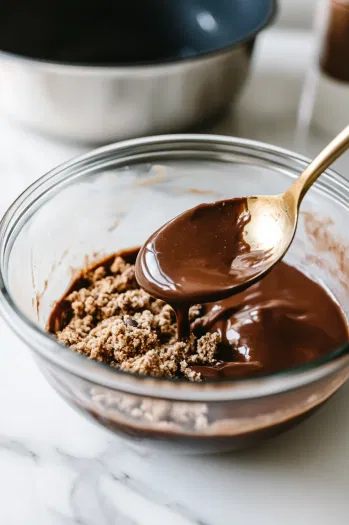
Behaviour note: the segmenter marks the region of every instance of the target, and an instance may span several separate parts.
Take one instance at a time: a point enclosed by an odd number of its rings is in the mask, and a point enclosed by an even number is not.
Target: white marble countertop
[[[154,453],[136,452],[115,437],[76,414],[48,385],[37,369],[28,350],[0,319],[0,524],[78,525],[256,525],[347,525],[349,506],[349,413],[347,409],[349,397],[349,385],[343,388],[331,401],[309,420],[297,428],[257,449],[236,454],[202,457],[163,457]],[[311,53],[311,40],[306,33],[280,32],[275,29],[265,33],[259,42],[252,76],[234,117],[230,115],[216,127],[215,131],[256,138],[291,148],[297,147],[304,153],[312,154],[320,149],[326,138],[312,135],[307,143],[298,144],[295,135],[296,111],[304,73]],[[0,124],[0,171],[2,182],[0,196],[0,212],[30,182],[50,168],[84,150],[78,146],[57,143],[30,133],[2,120]],[[344,173],[348,163],[348,156],[337,165]]]

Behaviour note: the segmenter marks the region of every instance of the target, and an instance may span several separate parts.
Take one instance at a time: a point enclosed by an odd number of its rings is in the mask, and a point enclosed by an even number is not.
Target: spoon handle
[[[296,180],[291,187],[290,190],[298,200],[298,206],[299,206],[303,198],[309,189],[316,180],[337,158],[349,148],[349,124],[324,148],[308,166]]]

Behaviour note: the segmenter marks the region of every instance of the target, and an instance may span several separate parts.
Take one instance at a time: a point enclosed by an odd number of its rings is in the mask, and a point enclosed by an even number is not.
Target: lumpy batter
[[[233,297],[212,303],[192,306],[189,311],[190,335],[186,341],[177,341],[175,316],[171,307],[142,290],[135,279],[135,262],[138,249],[115,255],[84,271],[79,279],[75,280],[63,298],[57,304],[48,322],[48,330],[56,336],[58,340],[76,351],[126,371],[163,377],[184,378],[191,380],[219,379],[255,376],[284,370],[317,360],[349,340],[347,321],[339,306],[324,287],[296,268],[281,262],[262,280],[245,291]]]

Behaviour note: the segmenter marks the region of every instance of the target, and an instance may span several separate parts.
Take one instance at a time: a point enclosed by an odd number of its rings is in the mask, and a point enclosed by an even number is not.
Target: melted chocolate
[[[259,374],[266,374],[288,369],[311,362],[323,356],[348,341],[349,336],[347,322],[339,306],[322,286],[296,268],[280,262],[267,276],[244,292],[216,303],[206,305],[206,314],[203,320],[193,326],[193,330],[218,332],[222,335],[221,356],[222,362],[214,367],[194,367],[206,377],[224,378],[240,377]]]
[[[326,355],[337,347],[347,342],[349,338],[348,326],[343,312],[324,287],[296,268],[280,261],[266,277],[243,292],[223,300],[205,304],[205,315],[190,325],[184,312],[186,326],[199,336],[207,332],[219,332],[223,338],[219,350],[219,362],[214,366],[193,366],[194,371],[201,372],[204,378],[213,379],[242,378],[285,370],[311,362]],[[47,326],[48,332],[55,333],[69,322],[69,305],[64,298],[71,292],[84,286],[86,272],[103,265],[108,269],[114,260],[115,254],[86,269],[72,284],[52,312]],[[134,265],[139,250],[135,249],[118,253],[128,262]]]
[[[151,295],[162,299],[172,305],[201,303],[219,299],[231,295],[231,287],[240,286],[260,272],[260,266],[267,254],[250,250],[250,246],[245,242],[243,234],[245,225],[251,220],[246,198],[239,198],[207,204],[202,204],[185,212],[169,222],[152,235],[140,250],[136,263],[136,274],[139,284]]]
[[[249,245],[244,238],[244,227],[251,219],[246,198],[238,198],[206,204],[202,204],[185,212],[167,223],[151,236],[140,250],[136,263],[136,275],[139,285],[151,295],[167,302],[175,309],[178,322],[178,339],[183,340],[189,336],[188,311],[190,305],[220,300],[247,287],[252,280],[269,264],[270,253],[261,251],[252,251]]]
[[[188,306],[197,303],[206,304],[206,317],[197,320],[191,328],[198,337],[207,332],[218,332],[221,336],[218,358],[219,362],[213,366],[194,366],[193,369],[207,378],[232,378],[271,373],[292,368],[315,360],[348,341],[348,329],[346,321],[340,309],[324,288],[297,269],[280,262],[268,276],[243,292],[237,294],[248,280],[256,276],[268,253],[252,252],[244,239],[244,227],[251,220],[246,199],[242,198],[200,205],[185,212],[166,224],[153,234],[140,250],[136,263],[136,276],[139,283],[148,293],[173,305],[177,315],[179,340],[189,336]]]

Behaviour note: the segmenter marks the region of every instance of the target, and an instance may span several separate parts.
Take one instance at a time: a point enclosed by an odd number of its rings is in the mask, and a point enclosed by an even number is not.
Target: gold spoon
[[[189,304],[204,303],[219,300],[239,292],[261,279],[286,253],[294,237],[297,224],[299,207],[306,193],[319,176],[349,147],[349,126],[347,126],[309,165],[286,192],[280,195],[244,197],[200,205],[185,212],[163,226],[150,237],[140,250],[136,263],[136,277],[140,285],[152,296],[161,298],[172,305],[185,303]]]
[[[324,148],[293,183],[289,189],[280,195],[247,197],[247,205],[250,215],[250,221],[246,224],[243,234],[244,239],[249,245],[252,252],[259,252],[268,254],[260,266],[260,272],[253,276],[253,280],[259,279],[284,256],[291,244],[295,234],[297,225],[300,205],[307,192],[322,173],[342,154],[349,148],[349,124]]]

